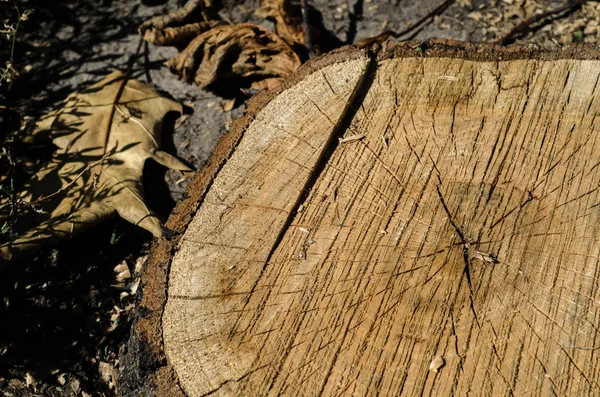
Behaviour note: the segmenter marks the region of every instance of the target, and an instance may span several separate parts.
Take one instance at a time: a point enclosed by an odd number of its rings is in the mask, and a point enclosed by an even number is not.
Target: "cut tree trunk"
[[[580,47],[549,53],[523,48],[504,49],[436,41],[420,46],[413,43],[362,50],[345,49],[308,63],[277,92],[262,94],[250,104],[247,115],[222,139],[207,167],[196,178],[166,226],[173,231],[155,245],[143,279],[141,311],[122,362],[124,394],[145,391],[163,396],[364,395],[598,395],[600,391],[600,122],[596,117],[600,110],[600,58],[597,51]]]

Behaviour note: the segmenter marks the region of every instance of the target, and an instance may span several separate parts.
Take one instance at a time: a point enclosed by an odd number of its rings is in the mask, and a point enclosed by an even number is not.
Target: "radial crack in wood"
[[[187,396],[280,395],[496,395],[592,395],[600,393],[600,175],[599,102],[600,61],[554,57],[506,60],[424,56],[412,55],[334,61],[307,74],[267,103],[246,126],[241,141],[211,183],[172,260],[162,323],[165,354]]]

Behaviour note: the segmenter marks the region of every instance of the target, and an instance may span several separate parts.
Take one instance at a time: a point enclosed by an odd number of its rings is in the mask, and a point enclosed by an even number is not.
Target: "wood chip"
[[[438,79],[439,80],[451,81],[454,82],[459,81],[459,78],[454,76],[444,75],[443,76],[439,76]]]
[[[66,383],[66,375],[64,372],[57,377],[57,383],[59,383],[61,385],[65,385]]]
[[[180,148],[187,148],[190,144],[191,142],[189,138],[187,138],[180,144]]]
[[[438,355],[431,362],[429,366],[429,370],[436,373],[445,365],[445,361],[443,357]]]
[[[144,255],[139,257],[136,259],[134,270],[134,273],[136,276],[142,273],[140,272],[142,271],[146,261],[148,259],[148,255]]]
[[[122,261],[121,263],[114,268],[114,272],[116,273],[115,280],[119,282],[123,282],[131,278],[131,273],[127,264],[126,261]]]
[[[361,140],[361,139],[365,138],[365,135],[363,134],[355,134],[357,135],[353,135],[343,138],[339,138],[339,142],[342,143],[347,143]]]
[[[129,291],[131,295],[135,295],[136,294],[140,283],[140,279],[138,279],[132,283],[129,289]]]

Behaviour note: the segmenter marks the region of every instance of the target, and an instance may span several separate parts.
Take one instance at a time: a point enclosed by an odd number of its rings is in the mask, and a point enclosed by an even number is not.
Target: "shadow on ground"
[[[106,385],[99,381],[97,366],[100,361],[111,362],[116,358],[121,340],[128,331],[127,316],[121,316],[121,322],[113,332],[107,332],[112,321],[107,315],[114,306],[123,306],[124,302],[120,298],[121,289],[112,287],[115,283],[114,266],[135,252],[144,251],[148,237],[133,226],[121,221],[104,223],[97,228],[40,255],[33,260],[17,263],[0,272],[0,316],[2,323],[0,330],[0,390],[10,391],[11,386],[20,386],[15,380],[25,381],[28,372],[35,381],[45,381],[40,392],[62,391],[58,380],[60,376],[76,377],[81,389],[88,392],[99,392],[106,389]]]
[[[111,394],[105,381],[101,381],[98,369],[99,362],[115,363],[119,347],[129,328],[127,315],[122,315],[114,332],[107,332],[111,325],[110,312],[116,306],[121,308],[128,303],[120,298],[121,289],[111,287],[115,282],[114,267],[125,259],[144,253],[152,236],[138,228],[120,220],[106,222],[77,238],[63,243],[56,248],[43,252],[34,259],[12,264],[0,272],[0,395],[81,395],[81,390],[94,395]],[[153,8],[143,7],[140,1],[52,0],[24,0],[18,2],[21,10],[30,8],[36,10],[19,30],[14,50],[14,64],[20,75],[10,88],[0,87],[0,104],[21,111],[34,118],[57,106],[71,93],[115,70],[124,70],[138,43],[136,28],[140,22],[162,8],[164,2],[156,1]],[[35,163],[28,171],[21,161],[17,161],[17,179],[24,179],[46,160],[53,146],[47,141],[42,150],[13,144],[14,157],[21,153]],[[149,184],[154,190],[145,192],[154,199],[150,203],[164,218],[174,205],[165,182]],[[142,52],[133,72],[133,77],[148,80],[151,71],[162,67],[162,59],[150,59],[148,46],[142,46]],[[0,19],[16,19],[16,12],[10,3],[0,2]],[[165,171],[151,164],[144,172],[148,179],[163,178]],[[2,41],[0,48],[0,59],[10,59],[10,45]],[[172,138],[169,134],[166,147],[173,148]],[[27,387],[27,379],[38,384]]]

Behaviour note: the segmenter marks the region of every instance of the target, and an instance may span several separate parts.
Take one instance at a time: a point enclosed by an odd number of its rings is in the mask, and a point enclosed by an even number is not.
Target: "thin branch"
[[[512,41],[517,36],[523,33],[530,31],[531,26],[547,18],[551,18],[560,14],[570,12],[588,2],[590,0],[570,0],[565,4],[557,8],[531,17],[523,21],[500,39],[493,44],[505,45]]]
[[[0,191],[2,191],[6,194],[10,194],[11,202],[13,208],[11,211],[11,215],[17,211],[16,204],[19,204],[30,208],[34,211],[39,213],[40,209],[36,206],[44,201],[53,197],[67,190],[77,182],[84,174],[111,157],[105,154],[99,159],[89,164],[72,179],[69,183],[52,193],[45,196],[42,196],[33,201],[28,201],[16,196],[11,188],[12,194],[0,184]],[[1,208],[2,208],[8,204],[4,204]]]
[[[108,158],[106,154],[99,159],[93,162],[88,164],[80,173],[76,175],[74,179],[67,184],[56,191],[46,196],[42,196],[29,204],[37,204],[50,198],[68,189],[80,179],[84,174],[90,170],[103,162]]]
[[[15,193],[14,184],[14,173],[15,165],[12,159],[11,155],[10,150],[3,148],[3,156],[6,156],[7,160],[9,164],[9,173],[10,191],[1,184],[0,185],[0,191],[7,195],[10,202],[0,207],[3,208],[10,204],[11,208],[9,216],[11,220],[10,224],[13,225],[16,221],[16,215],[18,207],[18,202],[19,200]]]
[[[384,41],[391,37],[398,39],[399,38],[409,33],[418,28],[430,19],[440,14],[446,10],[456,0],[446,0],[437,7],[412,25],[405,29],[400,32],[396,32],[389,30],[382,33],[376,36],[359,41],[357,44],[360,48],[364,48],[374,43]]]
[[[17,31],[18,31],[21,20],[21,14],[17,5],[15,3],[14,7],[17,13],[17,20],[12,37],[11,52],[10,59],[11,63],[14,63],[14,52],[16,41]]]

